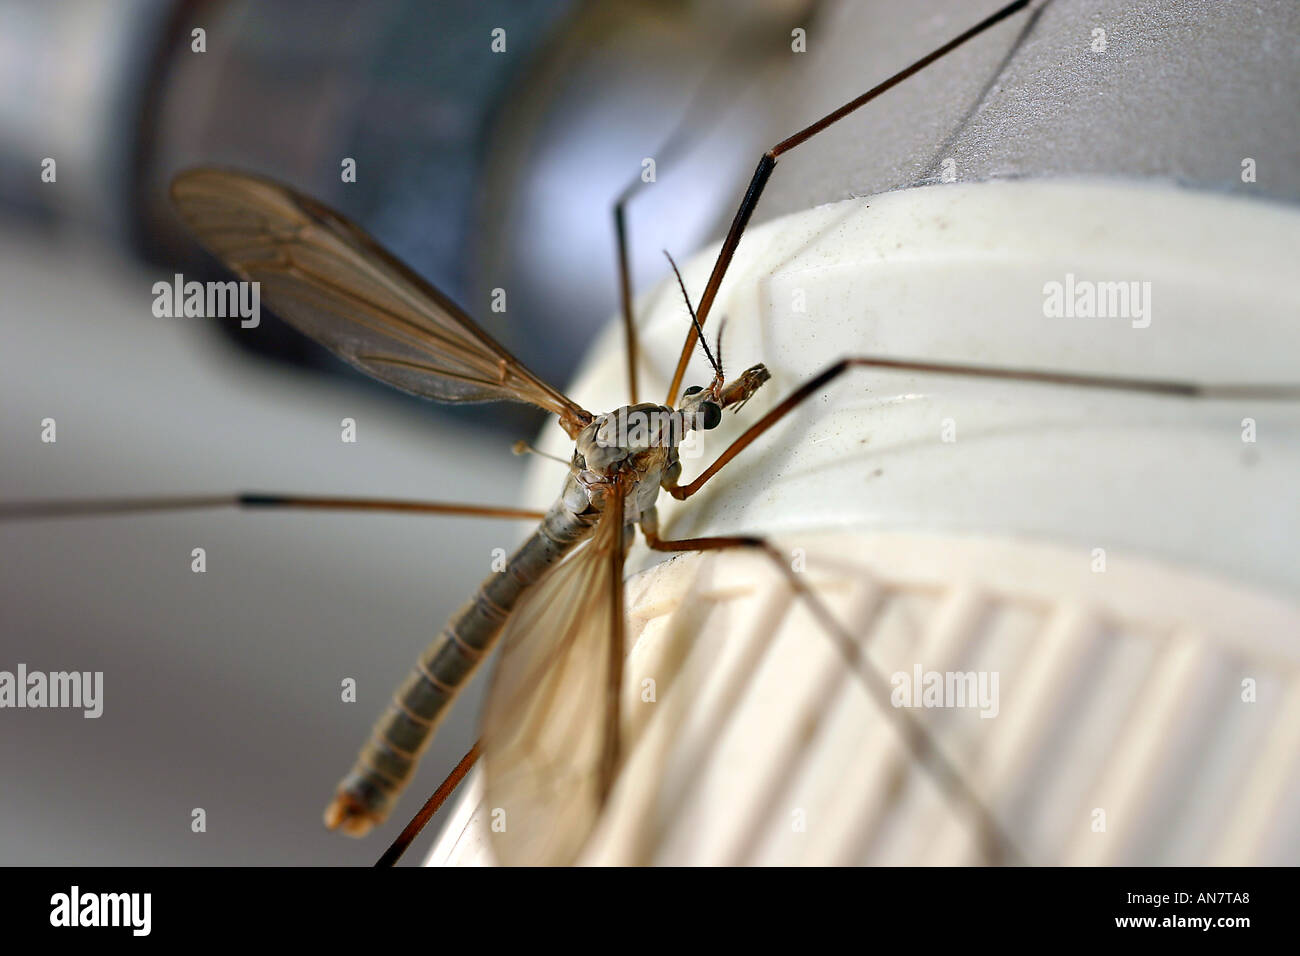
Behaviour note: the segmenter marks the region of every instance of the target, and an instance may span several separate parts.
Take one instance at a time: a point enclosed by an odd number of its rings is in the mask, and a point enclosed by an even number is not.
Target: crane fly
[[[537,527],[509,558],[504,571],[490,575],[433,640],[399,688],[324,813],[327,826],[358,837],[386,819],[459,690],[498,644],[500,651],[482,720],[481,738],[381,861],[392,863],[481,754],[488,805],[508,809],[513,823],[495,849],[503,863],[568,863],[577,858],[601,813],[620,768],[619,712],[624,656],[624,558],[638,528],[650,549],[667,552],[749,548],[770,556],[850,667],[900,729],[915,759],[937,778],[949,800],[974,819],[996,859],[1015,859],[1015,848],[911,715],[888,706],[889,683],[866,662],[853,635],[798,578],[768,541],[752,534],[670,540],[660,536],[656,503],[660,491],[687,500],[789,412],[851,369],[878,368],[1188,397],[1221,395],[1300,398],[1297,386],[1224,386],[932,362],[885,356],[847,356],[801,384],[752,424],[697,475],[683,484],[680,445],[690,433],[713,430],[727,410],[739,411],[770,377],[761,363],[729,378],[722,362],[721,332],[710,349],[704,327],[742,235],[780,156],[1029,4],[1016,0],[880,84],[763,153],[696,307],[680,286],[692,321],[663,404],[636,401],[637,349],[623,215],[624,193],[614,211],[631,395],[629,405],[594,414],[530,371],[450,300],[342,215],[285,185],[235,170],[201,168],[178,174],[170,189],[175,208],[191,232],[242,280],[260,283],[263,300],[284,320],[366,374],[403,391],[444,402],[520,401],[553,415],[575,447],[557,498],[548,511],[451,503],[264,494],[9,505],[2,513],[8,517],[218,507],[391,511],[536,519]],[[710,381],[682,389],[687,364],[698,345],[713,369]]]

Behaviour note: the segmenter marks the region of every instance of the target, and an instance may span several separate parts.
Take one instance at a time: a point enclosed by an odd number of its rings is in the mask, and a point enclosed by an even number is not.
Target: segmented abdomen
[[[432,735],[454,698],[492,648],[509,615],[525,591],[590,533],[599,513],[575,515],[564,506],[563,499],[554,505],[527,541],[509,558],[505,570],[485,578],[474,596],[452,618],[422,654],[416,666],[396,692],[390,706],[375,725],[352,770],[341,780],[335,800],[326,812],[326,824],[358,835],[385,818],[393,801],[407,783]]]

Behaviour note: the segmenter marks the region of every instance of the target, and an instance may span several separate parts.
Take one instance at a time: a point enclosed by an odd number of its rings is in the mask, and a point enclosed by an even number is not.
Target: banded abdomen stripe
[[[393,696],[391,704],[374,727],[352,770],[343,778],[325,815],[326,825],[359,837],[385,818],[394,799],[406,785],[432,735],[456,695],[490,651],[521,595],[591,532],[599,513],[574,515],[560,500],[550,509],[540,525],[508,561],[504,571],[490,575],[480,585],[474,597],[457,612],[419,658],[419,662]]]

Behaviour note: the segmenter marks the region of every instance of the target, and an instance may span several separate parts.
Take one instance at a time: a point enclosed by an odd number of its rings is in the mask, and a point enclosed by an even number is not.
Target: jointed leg
[[[1185,398],[1287,400],[1300,400],[1300,385],[1276,384],[1206,384],[942,363],[865,357],[851,357],[836,362],[799,387],[748,429],[719,455],[700,475],[687,485],[666,484],[665,488],[678,500],[683,500],[698,492],[707,481],[745,448],[802,402],[850,369],[864,367],[1031,383],[1134,392]]]
[[[916,760],[932,774],[945,795],[976,821],[990,857],[994,862],[1021,862],[1019,854],[992,814],[937,745],[929,731],[908,711],[894,707],[891,701],[891,686],[887,678],[874,667],[853,635],[845,629],[825,605],[793,570],[773,545],[761,537],[744,535],[665,540],[658,535],[656,513],[650,512],[643,521],[642,528],[649,548],[661,551],[712,551],[743,547],[758,549],[768,556],[780,571],[795,595],[803,601],[825,632],[831,637],[852,673],[862,682],[869,695],[885,715],[891,715],[902,733],[905,744]]]
[[[402,831],[376,863],[376,867],[394,866],[410,845],[467,774],[476,762],[481,752],[480,742],[476,742]]]
[[[77,499],[0,503],[0,521],[39,518],[75,517],[223,508],[272,509],[302,509],[336,511],[398,512],[412,514],[439,514],[511,519],[539,520],[545,516],[545,512],[518,508],[413,500],[293,495],[258,493],[235,493],[227,495]]]
[[[615,483],[613,493],[609,496],[606,507],[613,509],[605,520],[617,521],[617,531],[613,547],[609,555],[608,594],[609,635],[605,698],[605,729],[600,766],[600,802],[604,804],[615,781],[621,758],[621,731],[622,711],[621,700],[625,651],[626,608],[625,603],[624,562],[631,535],[623,520],[623,488]]]

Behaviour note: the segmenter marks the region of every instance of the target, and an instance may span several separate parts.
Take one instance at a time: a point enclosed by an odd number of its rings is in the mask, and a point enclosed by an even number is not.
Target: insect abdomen
[[[358,837],[386,818],[391,805],[411,777],[422,753],[456,694],[491,650],[508,617],[524,592],[590,533],[599,514],[575,515],[560,500],[550,510],[537,529],[509,560],[504,570],[483,580],[474,597],[459,610],[424,651],[417,664],[393,696],[392,702],[374,727],[352,770],[345,776],[325,814],[326,825]]]

